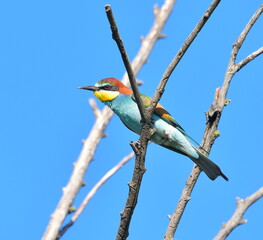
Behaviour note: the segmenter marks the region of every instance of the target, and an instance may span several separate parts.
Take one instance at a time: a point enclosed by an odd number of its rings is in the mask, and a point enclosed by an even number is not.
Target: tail
[[[191,158],[198,166],[199,168],[205,172],[208,177],[212,180],[214,180],[219,176],[223,177],[226,181],[230,180],[224,175],[219,167],[207,157],[203,154],[197,149],[196,149],[199,156],[199,158]]]

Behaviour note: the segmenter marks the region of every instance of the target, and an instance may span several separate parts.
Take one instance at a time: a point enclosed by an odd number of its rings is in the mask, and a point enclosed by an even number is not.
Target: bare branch
[[[80,155],[78,159],[74,165],[74,169],[67,185],[64,189],[63,194],[58,204],[51,217],[50,221],[44,234],[41,240],[54,240],[58,237],[59,230],[66,216],[67,216],[69,207],[71,206],[79,190],[82,186],[83,179],[87,169],[89,165],[93,158],[93,156],[99,142],[104,135],[104,131],[114,113],[106,106],[101,112],[101,116],[97,118],[95,123],[83,145]],[[142,43],[141,47],[137,54],[132,63],[132,67],[136,76],[140,70],[145,63],[156,42],[158,39],[158,35],[162,30],[170,13],[169,10],[169,4],[173,4],[174,0],[170,0],[165,2],[160,13],[158,18],[158,22],[154,21],[153,26],[147,35]],[[123,77],[123,82],[127,84],[128,80],[126,73]]]
[[[259,190],[250,196],[245,199],[236,198],[237,203],[236,210],[232,217],[230,219],[227,223],[223,224],[222,228],[217,235],[213,240],[222,240],[226,239],[229,234],[238,226],[247,222],[248,221],[244,219],[243,216],[249,207],[262,197],[263,197],[263,188],[260,188]]]
[[[88,138],[84,141],[83,148],[78,159],[74,164],[74,168],[72,174],[66,187],[63,188],[63,194],[54,212],[51,217],[50,221],[42,239],[45,240],[54,240],[58,238],[59,230],[64,220],[68,213],[68,210],[72,204],[75,197],[82,186],[83,181],[86,170],[93,158],[96,147],[100,140],[104,135],[104,130],[107,123],[105,117],[112,113],[110,110],[105,108],[100,116],[96,120],[96,122],[91,131]]]
[[[132,89],[141,115],[142,121],[142,129],[140,139],[137,143],[130,143],[136,155],[135,165],[132,180],[129,184],[129,193],[125,207],[121,215],[121,220],[116,239],[127,239],[129,226],[133,212],[137,202],[140,187],[143,175],[145,171],[145,158],[148,140],[153,132],[151,129],[151,113],[145,111],[144,106],[140,97],[139,91],[137,87],[135,78],[132,72],[132,69],[129,63],[129,60],[122,42],[119,35],[116,23],[109,5],[106,5],[106,11],[111,27],[113,38],[116,42],[118,46],[127,71]],[[167,19],[170,13],[175,2],[174,0],[166,0],[166,1],[161,9],[154,8],[155,14],[155,19],[157,22],[160,16],[164,15],[164,18]],[[161,38],[161,32],[157,31],[157,38]],[[164,22],[167,20],[162,20]]]
[[[164,237],[165,240],[172,240],[175,232],[178,226],[182,216],[185,208],[190,198],[191,193],[194,187],[198,177],[201,172],[200,168],[196,165],[194,165],[194,167],[191,173],[191,174],[187,180],[186,184],[184,188],[177,206],[175,211],[172,216],[169,216],[170,221]],[[182,213],[180,213],[180,209],[182,212]]]
[[[155,107],[161,98],[162,94],[170,76],[177,65],[180,61],[183,56],[184,55],[191,44],[203,27],[212,14],[216,7],[217,7],[221,0],[214,0],[212,3],[201,18],[193,30],[187,38],[176,55],[167,68],[164,73],[156,91],[153,98],[149,108],[147,109],[152,113]]]
[[[132,180],[129,184],[129,192],[127,200],[124,209],[121,213],[121,219],[116,238],[118,240],[126,239],[128,236],[129,227],[133,213],[137,203],[140,188],[142,180],[143,175],[146,170],[144,166],[145,157],[148,140],[145,133],[144,135],[141,134],[140,140],[134,143],[131,143],[131,147],[132,147],[136,156],[135,164],[134,169]]]
[[[237,64],[236,63],[237,70],[235,71],[238,71],[245,66],[245,65],[253,60],[261,54],[263,53],[263,47],[260,48],[249,55],[244,59]]]
[[[112,32],[112,37],[115,41],[118,47],[122,57],[123,61],[124,64],[129,77],[129,79],[134,95],[135,98],[140,112],[142,120],[144,123],[146,120],[145,112],[144,110],[144,106],[140,97],[140,93],[136,82],[136,78],[131,65],[129,59],[128,55],[126,51],[123,43],[120,36],[116,22],[114,18],[112,10],[110,5],[106,4],[105,9],[110,25]]]
[[[111,177],[127,163],[130,159],[134,157],[134,152],[131,152],[130,154],[125,157],[115,166],[106,173],[95,185],[87,195],[83,201],[80,206],[76,211],[72,217],[70,222],[61,229],[59,233],[59,238],[73,225],[82,213],[92,197],[93,197],[100,187]]]
[[[71,220],[73,221],[71,222],[75,222],[79,216],[83,211],[90,199],[94,196],[97,191],[108,179],[125,165],[130,159],[134,157],[134,152],[131,152],[130,154],[125,157],[115,166],[106,173],[100,180],[92,189],[88,194],[84,200],[81,205],[73,216]]]
[[[230,64],[233,65],[235,64],[236,58],[237,55],[239,50],[243,44],[246,38],[246,37],[253,26],[254,24],[262,13],[263,9],[263,3],[251,18],[246,26],[239,36],[235,43],[234,42],[233,47],[231,55]]]
[[[146,115],[145,110],[136,82],[135,76],[123,43],[120,37],[116,23],[110,5],[106,5],[105,8],[108,19],[111,27],[113,39],[115,40],[120,52],[129,77],[130,84],[132,88],[133,92],[141,117],[142,125],[143,125],[142,129],[146,129],[146,125],[147,127],[146,133],[142,130],[141,134],[140,139],[136,144],[130,143],[136,155],[135,165],[132,180],[129,184],[129,193],[124,210],[121,214],[121,220],[116,239],[126,239],[128,235],[128,231],[132,215],[136,205],[138,197],[140,187],[143,175],[145,171],[145,165],[144,167],[147,144],[150,137],[150,117]]]
[[[210,108],[207,113],[207,121],[203,139],[201,146],[209,154],[212,147],[216,138],[215,132],[217,131],[217,127],[221,118],[223,109],[229,102],[226,98],[228,90],[230,86],[231,81],[236,72],[242,68],[247,63],[253,59],[260,54],[260,49],[247,57],[244,61],[248,61],[243,65],[238,67],[235,63],[236,56],[244,41],[247,34],[259,16],[262,12],[262,6],[260,7],[261,11],[257,10],[256,14],[250,20],[248,24],[239,37],[236,43],[234,44],[229,63],[224,79],[221,89],[217,87],[214,100]],[[173,214],[170,218],[170,220],[164,239],[168,240],[172,240],[183,213],[185,209],[187,203],[190,199],[191,194],[201,170],[195,166],[189,176],[187,180],[186,185],[182,193],[177,206]]]

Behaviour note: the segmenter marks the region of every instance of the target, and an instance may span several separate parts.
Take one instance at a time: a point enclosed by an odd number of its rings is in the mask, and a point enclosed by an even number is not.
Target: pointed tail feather
[[[198,167],[205,172],[208,177],[212,180],[214,180],[219,176],[223,177],[226,181],[230,180],[224,175],[219,167],[207,157],[203,154],[197,149],[196,149],[199,156],[199,158],[198,159],[194,158],[190,158],[198,165]]]

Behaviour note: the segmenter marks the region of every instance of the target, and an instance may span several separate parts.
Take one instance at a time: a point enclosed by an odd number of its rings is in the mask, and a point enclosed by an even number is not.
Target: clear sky
[[[0,2],[0,18],[1,36],[0,40],[1,118],[0,150],[1,158],[1,203],[0,239],[40,239],[58,202],[72,172],[73,163],[77,158],[82,147],[82,140],[86,138],[94,122],[94,117],[88,103],[91,93],[77,90],[78,86],[91,85],[105,77],[121,78],[125,70],[115,43],[111,38],[111,34],[103,6],[107,3],[112,5],[121,35],[131,59],[135,56],[140,46],[140,37],[147,33],[153,22],[152,8],[155,3],[162,4],[162,0],[148,1],[110,1],[49,1],[12,1]],[[235,197],[245,198],[263,186],[262,136],[263,100],[262,88],[263,56],[260,56],[235,75],[227,97],[233,101],[225,108],[219,127],[221,135],[216,141],[210,156],[230,179],[227,183],[221,178],[211,182],[202,172],[175,237],[179,239],[212,239],[235,211]],[[194,139],[200,143],[205,126],[205,112],[209,109],[215,90],[222,83],[233,43],[254,12],[263,3],[259,0],[223,0],[180,63],[171,77],[161,102]],[[130,240],[153,239],[162,239],[168,224],[167,215],[172,214],[193,164],[188,158],[152,144],[148,148],[146,163],[147,171],[144,176],[138,204],[130,228]],[[128,191],[127,183],[132,179],[133,159],[103,186],[91,201],[77,222],[64,236],[63,240],[78,239],[114,239]],[[158,42],[138,77],[144,84],[140,88],[141,92],[152,96],[164,70],[211,1],[178,0],[174,10],[163,32],[168,37]],[[109,137],[102,140],[96,152],[95,157],[85,177],[86,187],[82,188],[74,204],[78,206],[91,188],[110,168],[131,151],[128,142],[137,140],[138,136],[126,129],[115,115],[106,130]],[[228,239],[259,239],[262,234],[263,199],[249,209],[244,217],[249,221],[234,231]],[[250,32],[238,56],[239,61],[263,45],[263,18],[261,17]]]

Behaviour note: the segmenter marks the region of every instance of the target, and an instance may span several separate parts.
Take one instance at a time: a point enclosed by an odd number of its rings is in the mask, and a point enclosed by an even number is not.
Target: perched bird
[[[227,180],[228,179],[222,172],[218,166],[196,148],[191,142],[192,139],[170,114],[159,104],[156,107],[152,116],[152,126],[155,130],[155,133],[151,136],[150,140],[155,143],[171,150],[187,156],[199,166],[201,170],[203,170],[209,178],[213,180],[220,176]],[[127,128],[140,135],[141,129],[141,116],[133,94],[133,91],[127,87],[121,82],[114,78],[107,78],[97,82],[94,86],[79,87],[82,89],[93,91],[95,96],[102,102],[112,109],[116,113]],[[145,95],[141,94],[142,101],[145,107],[150,106],[151,98]]]

